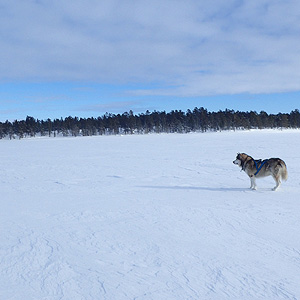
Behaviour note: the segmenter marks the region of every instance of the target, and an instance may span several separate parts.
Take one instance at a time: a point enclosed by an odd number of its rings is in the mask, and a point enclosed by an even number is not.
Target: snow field
[[[66,138],[42,138],[6,141],[0,141],[0,180],[1,196],[0,226],[1,230],[0,243],[0,299],[10,300],[57,299],[69,300],[114,299],[217,299],[267,299],[300,299],[300,208],[299,155],[300,131],[282,131],[264,130],[195,134],[176,134]],[[245,173],[232,163],[237,152],[245,152],[256,158],[280,157],[286,162],[290,177],[277,192],[270,191],[275,184],[271,177],[257,180],[258,191],[249,190],[250,181]]]

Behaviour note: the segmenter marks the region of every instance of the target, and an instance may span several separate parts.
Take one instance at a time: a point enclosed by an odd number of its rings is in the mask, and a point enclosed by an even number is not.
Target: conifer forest
[[[273,128],[300,128],[300,113],[297,108],[289,113],[268,114],[262,110],[259,114],[255,111],[245,112],[231,110],[227,109],[223,111],[211,112],[202,107],[191,110],[184,112],[180,110],[173,110],[170,112],[158,111],[135,114],[131,111],[118,114],[106,113],[105,115],[97,117],[82,118],[69,116],[65,118],[40,120],[28,115],[25,120],[20,120],[0,122],[0,138],[19,139],[27,137],[44,136],[54,137],[59,136],[81,136],[104,135],[133,134],[164,133],[182,133],[231,130],[243,130]]]

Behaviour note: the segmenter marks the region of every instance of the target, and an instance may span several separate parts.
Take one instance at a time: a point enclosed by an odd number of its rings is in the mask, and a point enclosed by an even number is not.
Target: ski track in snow
[[[0,150],[2,161],[0,165],[1,210],[0,265],[0,300],[33,300],[150,299],[217,299],[270,300],[283,299],[300,300],[300,205],[299,158],[300,131],[282,131],[264,130],[257,131],[187,134],[66,138],[45,139],[41,138],[8,141],[2,140]],[[257,158],[280,157],[286,161],[290,177],[277,192],[270,191],[274,184],[272,177],[257,180],[258,191],[249,190],[250,180],[232,162],[237,152],[245,152]]]

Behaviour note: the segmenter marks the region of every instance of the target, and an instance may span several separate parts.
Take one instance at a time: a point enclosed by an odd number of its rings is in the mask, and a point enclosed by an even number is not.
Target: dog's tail
[[[288,173],[286,165],[284,162],[284,161],[281,160],[280,163],[281,167],[280,169],[280,173],[282,180],[286,181],[288,178]]]

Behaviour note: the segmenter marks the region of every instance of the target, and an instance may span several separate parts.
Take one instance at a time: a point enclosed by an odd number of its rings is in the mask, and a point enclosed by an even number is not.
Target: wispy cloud
[[[0,39],[1,58],[0,73],[2,80],[11,81],[67,81],[94,82],[115,84],[138,83],[147,84],[156,83],[157,89],[141,90],[133,91],[137,94],[192,96],[244,93],[267,93],[299,90],[300,74],[300,2],[296,0],[263,0],[245,1],[239,0],[195,1],[172,0],[154,1],[138,0],[132,1],[110,0],[104,1],[86,0],[61,1],[55,0],[23,1],[19,0],[13,1],[3,0],[0,6],[1,15],[0,24],[1,28]]]

